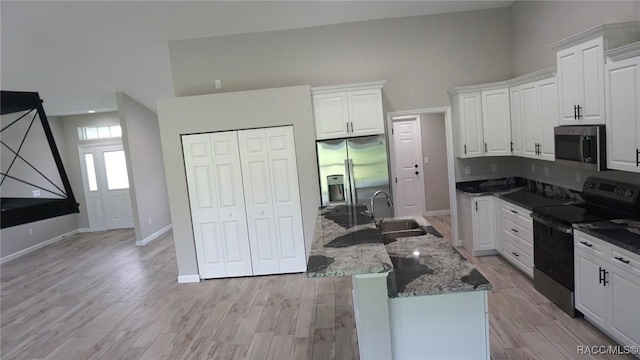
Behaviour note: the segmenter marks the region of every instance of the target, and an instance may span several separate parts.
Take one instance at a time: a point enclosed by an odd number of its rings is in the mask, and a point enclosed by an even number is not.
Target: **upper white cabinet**
[[[606,124],[607,168],[611,169],[634,172],[640,172],[640,56],[610,62],[605,65]],[[630,52],[634,48],[640,49],[640,42],[629,48]]]
[[[558,91],[554,69],[547,69],[512,81],[514,85],[510,88],[511,106],[512,143],[513,155],[533,158],[543,160],[554,161],[555,157],[554,132],[554,127],[558,125]]]
[[[549,46],[557,51],[558,89],[560,124],[561,125],[605,124],[604,75],[604,52],[609,49],[640,40],[640,21],[602,25],[553,44]]]
[[[511,155],[511,131],[509,97],[509,90],[505,82],[487,85],[458,87],[454,88],[449,91],[451,98],[454,129],[455,155],[460,158],[466,158],[482,156],[500,156]]]
[[[511,155],[511,133],[510,112],[509,89],[505,87],[500,89],[482,91],[482,110],[483,128],[485,156],[500,156]]]
[[[317,140],[371,135],[384,134],[384,119],[382,103],[381,88],[387,81],[335,86],[315,87],[311,89],[313,101],[316,135]]]

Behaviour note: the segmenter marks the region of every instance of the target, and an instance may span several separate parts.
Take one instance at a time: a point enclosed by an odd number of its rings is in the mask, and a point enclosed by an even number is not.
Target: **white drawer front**
[[[611,256],[609,261],[614,264],[621,268],[626,270],[637,276],[640,276],[640,256],[615,246],[613,246]]]
[[[587,234],[578,231],[574,231],[574,246],[585,251],[601,258],[605,259],[611,256],[611,249],[609,244],[601,240]]]
[[[505,237],[504,248],[504,254],[505,258],[509,261],[515,266],[519,268],[529,276],[532,277],[533,275],[533,258],[531,254],[521,250],[519,247],[515,246],[510,237]]]
[[[512,235],[520,240],[525,244],[532,248],[533,245],[533,236],[532,229],[524,227],[519,224],[515,223],[509,219],[504,219],[503,224],[503,231]]]
[[[532,229],[532,220],[530,216],[530,211],[507,202],[508,201],[503,201],[503,207],[502,205],[503,213],[503,217],[523,226],[523,227]]]

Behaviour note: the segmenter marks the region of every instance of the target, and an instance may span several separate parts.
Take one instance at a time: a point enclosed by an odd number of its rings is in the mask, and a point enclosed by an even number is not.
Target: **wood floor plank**
[[[352,277],[308,278],[303,273],[245,278],[214,279],[192,284],[180,284],[176,282],[177,270],[173,234],[169,232],[145,247],[136,247],[132,229],[94,233],[78,234],[11,261],[0,264],[0,351],[3,359],[81,358],[86,359],[227,359],[251,357],[278,359],[358,359],[358,348],[351,297]],[[578,345],[615,345],[614,341],[583,319],[569,317],[535,289],[531,280],[499,256],[471,257],[463,248],[462,252],[494,285],[489,296],[489,317],[491,356],[495,359],[548,359],[554,357],[576,359]],[[426,218],[443,236],[450,239],[449,216]],[[599,359],[631,359],[627,356],[610,355],[595,357]]]

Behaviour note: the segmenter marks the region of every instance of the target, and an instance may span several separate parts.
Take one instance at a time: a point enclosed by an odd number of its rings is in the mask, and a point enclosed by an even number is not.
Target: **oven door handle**
[[[531,216],[533,220],[538,222],[551,228],[566,234],[571,234],[574,230],[570,227],[566,227],[549,221],[538,216],[534,213],[532,213]]]

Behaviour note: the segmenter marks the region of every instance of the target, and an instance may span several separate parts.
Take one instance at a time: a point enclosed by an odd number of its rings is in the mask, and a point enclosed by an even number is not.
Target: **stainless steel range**
[[[576,316],[576,311],[574,305],[574,260],[573,231],[572,224],[617,219],[624,219],[640,216],[640,185],[624,183],[598,178],[588,177],[583,186],[582,195],[585,202],[579,204],[551,206],[534,208],[532,214],[534,230],[534,287],[550,300],[571,316]]]

